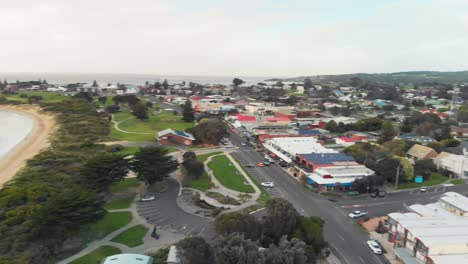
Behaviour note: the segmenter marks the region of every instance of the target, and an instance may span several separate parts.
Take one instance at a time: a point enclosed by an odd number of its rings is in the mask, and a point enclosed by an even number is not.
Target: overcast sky
[[[128,73],[185,75],[266,76],[290,76],[363,72],[385,72],[415,70],[468,70],[468,0],[227,0],[16,0],[12,1],[0,0],[0,72],[51,72]]]

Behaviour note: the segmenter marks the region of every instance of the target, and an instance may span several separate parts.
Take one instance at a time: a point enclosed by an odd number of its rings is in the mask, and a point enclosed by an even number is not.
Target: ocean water
[[[47,80],[48,83],[53,84],[63,84],[83,82],[91,84],[95,79],[99,84],[115,83],[137,85],[142,85],[146,83],[146,81],[153,83],[157,81],[161,82],[165,79],[167,79],[169,83],[193,82],[201,84],[232,84],[232,80],[236,77],[244,80],[247,85],[256,84],[272,77],[256,77],[234,76],[194,76],[172,75],[160,75],[138,74],[92,74],[84,73],[82,74],[74,73],[0,73],[0,81],[6,80],[12,83],[17,81],[15,80],[23,81],[40,80]]]
[[[5,111],[0,110],[0,159],[11,150],[19,143],[28,136],[34,125],[34,121],[29,117],[15,112]]]

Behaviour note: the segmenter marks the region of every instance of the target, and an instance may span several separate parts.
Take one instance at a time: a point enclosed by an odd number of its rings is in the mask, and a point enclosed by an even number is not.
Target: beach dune
[[[40,113],[40,108],[36,106],[24,105],[16,106],[4,105],[0,105],[0,111],[12,111],[24,115],[26,115],[33,120],[33,127],[20,143],[6,153],[0,155],[0,187],[13,178],[16,173],[24,166],[26,161],[34,156],[43,149],[49,146],[49,137],[55,126],[55,121],[53,116],[42,113]]]

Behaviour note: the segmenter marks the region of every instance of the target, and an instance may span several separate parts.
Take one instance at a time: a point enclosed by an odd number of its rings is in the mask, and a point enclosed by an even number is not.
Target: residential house
[[[429,147],[418,144],[415,144],[408,150],[407,155],[408,159],[413,163],[420,160],[428,160],[436,158],[438,154],[435,150]]]

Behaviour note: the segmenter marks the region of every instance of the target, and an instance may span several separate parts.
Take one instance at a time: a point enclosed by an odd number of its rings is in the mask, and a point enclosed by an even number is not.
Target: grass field
[[[0,96],[3,96],[10,100],[15,100],[23,102],[28,102],[28,98],[21,98],[21,95],[24,94],[28,96],[39,96],[43,97],[43,98],[41,102],[60,102],[64,100],[69,99],[70,97],[62,95],[63,94],[55,92],[35,91],[21,91],[17,93],[19,94],[10,95],[0,94]]]
[[[204,172],[200,179],[196,180],[188,180],[188,179],[184,181],[184,186],[191,188],[196,189],[200,191],[205,192],[213,187],[214,185],[211,180],[210,176],[205,172]],[[204,154],[196,156],[198,161],[204,162],[210,157],[216,155],[222,154],[222,152],[213,152],[211,153]]]
[[[97,249],[86,255],[80,258],[79,258],[69,264],[99,264],[106,257],[117,254],[122,253],[120,249],[110,246],[102,246]]]
[[[213,152],[211,153],[203,154],[201,155],[197,155],[197,160],[202,161],[200,162],[205,162],[208,158],[215,155],[219,155],[223,153],[224,152]]]
[[[94,223],[87,226],[83,227],[84,236],[90,240],[95,240],[100,239],[126,225],[132,220],[132,216],[130,212],[115,212],[111,213],[106,213],[103,218]]]
[[[132,187],[136,187],[141,183],[136,179],[138,178],[126,178],[112,185],[110,190],[112,194],[113,193],[114,193],[125,190]]]
[[[142,225],[137,225],[132,227],[121,233],[112,239],[111,241],[123,244],[128,246],[129,247],[135,247],[143,244],[143,239],[146,234],[147,234],[148,230],[149,229]]]
[[[108,210],[125,209],[130,207],[130,204],[133,202],[134,198],[132,197],[128,197],[130,198],[125,198],[111,201],[105,204],[104,207],[107,211]]]
[[[465,182],[461,179],[453,179],[455,180],[451,180],[450,183],[456,185],[464,184]]]
[[[114,121],[119,122],[119,128],[125,131],[139,133],[144,133],[140,134],[127,133],[119,131],[114,128],[111,131],[111,137],[116,140],[137,141],[139,142],[144,141],[155,141],[155,134],[159,131],[170,128],[183,131],[194,126],[194,123],[187,123],[183,121],[181,116],[166,112],[158,113],[160,114],[150,115],[149,119],[145,120],[140,120],[136,118],[127,110],[114,114]]]
[[[252,186],[244,184],[246,180],[242,174],[238,171],[225,155],[220,156],[216,156],[208,163],[208,167],[212,170],[215,176],[223,186],[232,190],[241,192],[250,193],[255,192]]]
[[[440,184],[448,180],[449,180],[449,178],[438,173],[432,173],[429,179],[424,181],[423,183],[405,182],[400,183],[398,184],[398,188],[400,189],[417,188],[423,186],[431,186]]]

